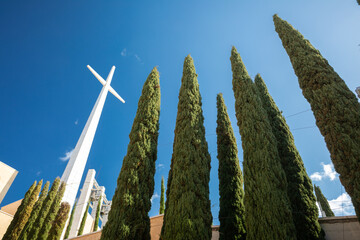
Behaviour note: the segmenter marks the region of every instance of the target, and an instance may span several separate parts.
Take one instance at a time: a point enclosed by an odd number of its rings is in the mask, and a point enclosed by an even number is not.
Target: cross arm
[[[104,84],[105,86],[106,82],[93,68],[89,65],[87,65],[87,67],[93,74],[100,82],[103,86]]]

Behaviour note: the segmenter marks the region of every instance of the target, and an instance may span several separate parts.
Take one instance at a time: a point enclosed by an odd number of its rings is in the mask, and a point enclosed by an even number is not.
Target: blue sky
[[[268,86],[270,92],[286,118],[309,175],[313,175],[314,183],[320,186],[323,192],[337,210],[336,214],[353,214],[352,208],[341,209],[341,203],[348,207],[348,199],[342,186],[332,168],[329,154],[322,136],[315,126],[315,121],[309,105],[302,94],[288,57],[274,29],[272,15],[276,13],[295,27],[320,51],[353,91],[360,83],[360,9],[355,0],[253,1],[150,1],[76,1],[0,1],[0,68],[1,72],[0,91],[0,160],[17,169],[19,173],[1,205],[20,199],[35,179],[53,180],[56,176],[61,176],[67,162],[60,159],[75,146],[102,86],[87,69],[85,65],[90,64],[105,79],[112,65],[117,66],[112,83],[113,88],[127,101],[124,105],[109,93],[84,173],[91,168],[96,169],[99,184],[105,186],[107,195],[110,200],[116,188],[116,182],[129,141],[128,137],[136,110],[143,83],[153,67],[158,65],[162,96],[157,166],[155,178],[156,183],[150,217],[158,214],[161,176],[167,177],[169,171],[183,61],[186,55],[191,54],[194,60],[203,101],[206,135],[212,160],[210,194],[214,223],[218,223],[219,200],[217,171],[218,165],[216,145],[216,93],[223,92],[239,147],[239,157],[242,162],[241,140],[235,118],[234,101],[231,83],[232,75],[229,57],[232,44],[237,47],[251,76],[260,73]]]

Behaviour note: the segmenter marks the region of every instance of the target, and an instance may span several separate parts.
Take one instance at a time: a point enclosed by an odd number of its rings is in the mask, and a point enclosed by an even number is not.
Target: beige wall
[[[1,203],[6,194],[9,189],[15,178],[18,173],[18,171],[11,167],[0,161],[0,203]]]
[[[158,240],[160,238],[161,230],[163,223],[163,214],[156,216],[150,218],[150,228],[151,240]]]
[[[212,226],[212,236],[211,240],[218,240],[219,238],[219,226]]]
[[[0,211],[0,238],[1,240],[11,222],[15,213],[16,212],[18,207],[20,206],[22,199],[17,201],[2,207]]]
[[[13,218],[13,215],[10,215],[10,214],[0,210],[0,238],[1,240],[11,222]]]
[[[15,215],[16,212],[22,201],[22,199],[21,199],[17,201],[4,206],[1,209],[1,211],[3,211],[11,215]]]
[[[151,240],[159,240],[162,226],[163,222],[163,214],[161,215],[155,216],[150,218],[150,228]],[[98,231],[93,233],[85,234],[81,236],[73,238],[70,239],[75,240],[100,240],[101,234],[101,230]],[[212,229],[212,240],[218,240],[219,238],[219,226],[213,226]]]
[[[320,218],[319,221],[326,234],[326,240],[356,240],[360,239],[360,225],[358,221],[356,216],[346,216],[344,217],[332,217]],[[163,221],[163,215],[158,215],[160,216],[150,217],[151,231],[151,240],[158,240],[160,235]],[[101,236],[101,230],[94,233],[86,234],[80,237],[72,238],[74,240],[99,240]],[[212,240],[219,240],[219,226],[212,226]]]
[[[84,234],[84,235],[73,238],[68,239],[70,240],[71,239],[76,240],[74,239],[79,240],[100,240],[101,236],[101,230],[99,230],[99,231],[87,234]]]
[[[346,216],[344,217],[329,217],[321,218],[320,217],[319,222],[321,226],[324,230],[326,234],[326,237],[325,235],[326,240],[356,240],[360,239],[360,225],[356,216]]]

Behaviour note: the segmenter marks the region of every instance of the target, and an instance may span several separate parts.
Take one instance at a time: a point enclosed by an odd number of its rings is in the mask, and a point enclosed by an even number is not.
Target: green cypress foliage
[[[320,239],[321,228],[318,219],[318,210],[316,204],[316,200],[313,191],[312,183],[306,172],[302,159],[295,145],[293,136],[285,120],[273,99],[269,93],[263,80],[258,73],[255,78],[255,84],[271,125],[273,133],[277,141],[278,152],[279,154],[282,166],[285,172],[288,184],[287,191],[290,201],[292,209],[292,213],[296,230],[298,240]]]
[[[315,185],[314,186],[315,190],[315,194],[318,202],[320,205],[322,210],[325,212],[327,218],[328,217],[333,217],[335,216],[332,210],[331,209],[327,199],[325,197],[321,191],[320,187]]]
[[[242,174],[239,163],[237,146],[236,141],[227,110],[222,94],[217,94],[217,145],[219,165],[218,173],[219,179],[220,209],[219,213],[220,229],[220,240],[241,240],[246,239],[245,218],[244,195]]]
[[[189,54],[184,61],[182,81],[179,96],[178,111],[177,115],[173,148],[173,153],[171,161],[171,167],[168,180],[166,205],[161,238],[166,240],[171,239],[211,239],[212,233],[211,227],[212,219],[209,196],[210,164],[211,160],[205,135],[204,121],[201,98],[193,60]]]
[[[65,191],[66,183],[64,182],[62,182],[59,188],[55,198],[47,215],[43,224],[40,233],[39,231],[39,235],[38,239],[41,240],[46,240],[47,238],[53,222],[60,208],[60,204]]]
[[[101,195],[98,201],[96,214],[94,223],[93,232],[97,231],[98,229],[99,219],[101,207],[102,199]]]
[[[235,105],[236,115],[241,136],[244,155],[243,159],[245,198],[244,197],[247,239],[296,239],[295,227],[293,221],[291,209],[289,200],[287,196],[287,182],[286,177],[281,165],[279,155],[277,149],[277,142],[271,130],[271,126],[265,110],[262,106],[261,100],[258,95],[256,88],[247,71],[237,50],[233,46],[230,59],[232,64],[233,78],[233,89],[235,97]]]
[[[21,217],[23,213],[23,209],[27,206],[28,203],[32,193],[34,190],[36,186],[37,181],[34,181],[34,182],[30,187],[27,192],[26,192],[24,197],[13,218],[13,219],[7,229],[3,237],[3,239],[14,239],[13,236],[14,229],[17,223]]]
[[[312,46],[304,37],[287,22],[274,15],[275,28],[278,33],[283,45],[289,56],[304,96],[310,104],[315,117],[317,126],[324,137],[332,159],[335,169],[340,175],[341,182],[350,196],[359,220],[360,220],[360,135],[360,105],[354,93],[349,89],[345,83],[329,64],[325,58],[323,58],[319,51]]]
[[[71,228],[71,226],[73,222],[74,213],[76,208],[77,202],[78,201],[76,201],[72,210],[71,213],[67,228],[66,229],[65,236],[64,234],[64,239],[67,239],[69,235]]]
[[[41,209],[44,201],[48,193],[50,183],[51,182],[47,181],[44,186],[42,190],[39,198],[35,204],[32,211],[30,216],[19,238],[20,239],[24,240],[28,240],[29,239],[28,237],[31,229],[34,224]]]
[[[31,192],[31,194],[27,196],[25,194],[26,200],[24,197],[24,204],[21,204],[20,209],[20,211],[17,217],[18,218],[15,218],[16,214],[15,215],[13,221],[12,220],[11,225],[15,219],[16,220],[13,225],[11,233],[7,231],[3,238],[4,239],[10,239],[8,240],[14,239],[14,240],[18,239],[30,216],[34,205],[36,203],[42,184],[42,180],[35,186],[37,187],[33,188],[34,184],[36,184],[36,180],[28,192]]]
[[[49,192],[44,201],[40,211],[28,235],[28,239],[37,239],[46,217],[57,194],[60,183],[60,179],[58,176],[54,181]]]
[[[360,6],[360,0],[357,0],[357,2]]]
[[[102,232],[101,240],[124,239],[150,239],[150,220],[148,214],[151,207],[151,199],[154,189],[155,162],[157,158],[157,145],[159,125],[160,103],[160,86],[158,69],[154,68],[149,75],[144,84],[138,104],[138,108],[129,137],[130,141],[128,147],[127,154],[124,158],[122,168],[117,181],[117,187],[112,202],[112,207],[109,213],[108,221]]]
[[[160,204],[159,214],[164,214],[165,206],[165,195],[164,197],[165,192],[164,179],[164,177],[162,177],[161,182],[161,189]]]
[[[70,209],[70,207],[69,203],[65,202],[62,202],[59,210],[53,222],[47,238],[47,240],[59,240],[61,236],[63,228],[64,228]]]
[[[83,232],[85,225],[88,213],[89,206],[90,204],[90,200],[88,203],[82,219],[78,232],[78,236],[79,236],[83,234]]]

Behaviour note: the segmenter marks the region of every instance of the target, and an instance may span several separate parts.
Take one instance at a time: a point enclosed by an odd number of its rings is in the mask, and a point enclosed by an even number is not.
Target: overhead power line
[[[303,127],[292,129],[292,131],[304,129],[316,128],[318,126],[306,126],[308,127]]]
[[[286,116],[285,118],[289,118],[300,114],[303,113],[310,111],[312,109],[308,109],[306,110],[305,110],[298,112],[297,113]]]

